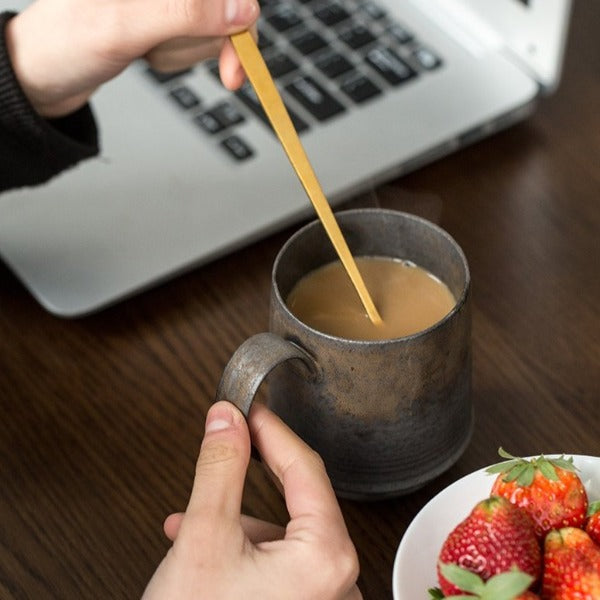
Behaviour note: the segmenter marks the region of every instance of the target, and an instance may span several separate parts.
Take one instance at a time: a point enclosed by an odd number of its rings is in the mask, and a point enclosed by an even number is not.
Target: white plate
[[[432,587],[437,587],[436,563],[442,546],[447,536],[470,512],[477,502],[489,496],[495,476],[486,474],[484,468],[462,478],[450,485],[429,501],[417,515],[407,529],[400,543],[394,562],[392,587],[394,600],[426,600],[428,596],[427,590]],[[600,499],[600,458],[588,456],[573,456],[575,466],[580,470],[579,474],[585,486],[591,501]]]

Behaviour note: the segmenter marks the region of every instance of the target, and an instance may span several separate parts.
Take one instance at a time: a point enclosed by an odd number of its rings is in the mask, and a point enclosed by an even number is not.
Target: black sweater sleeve
[[[94,117],[88,104],[66,117],[56,119],[45,119],[36,113],[22,91],[14,73],[6,45],[5,36],[5,24],[15,13],[0,13],[0,191],[12,188],[43,183],[61,171],[86,158],[92,157],[98,153],[98,134]]]

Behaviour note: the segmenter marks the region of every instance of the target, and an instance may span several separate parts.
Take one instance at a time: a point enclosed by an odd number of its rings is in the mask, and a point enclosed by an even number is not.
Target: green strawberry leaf
[[[502,447],[499,447],[498,453],[502,458],[509,459],[504,461],[494,464],[486,468],[486,472],[490,474],[496,474],[506,472],[510,470],[518,465],[522,464],[522,459],[514,456],[505,451]]]
[[[483,590],[485,585],[481,577],[475,573],[452,563],[440,563],[440,572],[443,577],[462,591],[468,592],[473,594],[480,595]]]
[[[589,517],[596,513],[600,511],[600,500],[596,500],[598,501],[591,502],[588,507],[587,514],[588,518]]]
[[[523,487],[527,487],[531,485],[534,479],[535,473],[535,468],[533,464],[529,463],[516,480],[518,485]]]
[[[543,476],[552,481],[558,481],[559,478],[553,465],[551,461],[546,459],[542,456],[536,461],[536,465],[538,469],[539,469]]]
[[[522,460],[518,457],[514,456],[507,452],[501,447],[499,447],[498,452],[499,455],[504,458],[509,459],[518,460]]]
[[[573,463],[573,457],[565,458],[564,455],[559,456],[561,457],[548,459],[554,466],[561,468],[568,471],[574,472],[578,471],[577,467]]]
[[[495,474],[507,472],[521,464],[522,461],[516,460],[506,461],[496,463],[486,468],[486,472],[489,474]]]
[[[439,563],[441,575],[448,581],[467,594],[447,596],[445,600],[473,600],[475,596],[481,600],[513,600],[527,590],[534,581],[534,577],[515,568],[509,571],[497,574],[489,578],[486,582],[478,575],[453,563],[443,563]],[[432,600],[439,600],[444,597],[439,587],[428,590]]]
[[[527,462],[520,461],[517,465],[511,468],[503,479],[503,481],[508,482],[516,480],[521,476],[522,476],[524,472],[529,466]]]
[[[486,582],[483,592],[480,596],[480,600],[512,600],[528,589],[534,579],[532,576],[518,570],[501,573],[493,576]]]

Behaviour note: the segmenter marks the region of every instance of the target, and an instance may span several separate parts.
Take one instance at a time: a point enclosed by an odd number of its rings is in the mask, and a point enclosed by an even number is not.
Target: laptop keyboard
[[[371,0],[261,0],[261,17],[258,25],[260,49],[271,74],[276,81],[297,131],[301,135],[332,119],[343,118],[388,93],[396,92],[406,84],[436,71],[444,63],[438,53],[401,23],[394,19],[379,5]],[[248,119],[257,118],[270,128],[268,120],[249,82],[233,93],[224,90],[223,99],[208,106],[185,80],[193,75],[193,70],[168,74],[147,70],[163,90],[203,134],[215,138],[219,146],[236,161],[245,161],[257,156],[257,149],[240,126]],[[214,59],[195,68],[206,69],[218,79],[218,65]]]

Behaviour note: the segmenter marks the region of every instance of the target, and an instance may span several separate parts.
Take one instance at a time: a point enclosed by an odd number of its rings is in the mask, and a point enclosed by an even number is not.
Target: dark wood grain
[[[290,229],[85,320],[62,321],[45,313],[4,266],[0,270],[0,599],[137,599],[168,546],[161,524],[167,513],[184,508],[188,496],[205,416],[221,372],[232,352],[246,337],[267,328],[270,268],[275,255]],[[495,460],[500,444],[515,453],[561,452],[600,455],[600,46],[598,42],[599,2],[580,0],[575,3],[562,86],[555,95],[542,100],[535,114],[523,123],[353,201],[408,210],[437,221],[459,241],[469,260],[473,283],[474,400],[477,423],[471,444],[459,462],[440,478],[408,497],[373,503],[341,502],[361,560],[360,586],[367,599],[391,598],[392,565],[397,546],[410,521],[430,498],[454,480]],[[285,505],[259,466],[252,464],[244,498],[244,511],[278,522],[285,522]]]

